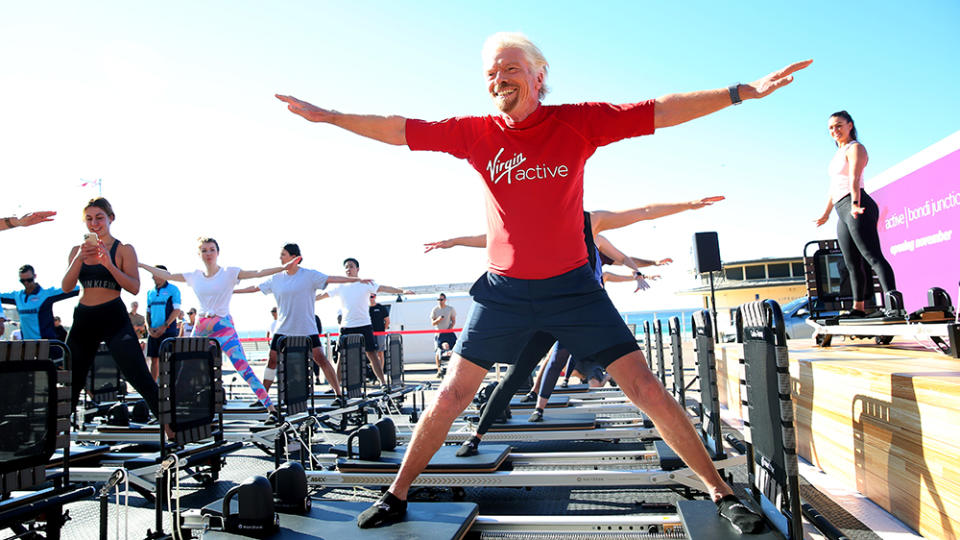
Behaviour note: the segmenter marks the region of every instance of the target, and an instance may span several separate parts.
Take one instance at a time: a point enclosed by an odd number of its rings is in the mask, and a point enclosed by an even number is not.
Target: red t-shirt
[[[654,133],[654,100],[633,104],[584,103],[540,107],[524,121],[515,124],[502,116],[460,117],[433,122],[410,119],[406,123],[406,138],[409,149],[440,151],[468,161],[483,178],[486,191],[487,245],[490,271],[510,277],[524,279],[544,279],[562,274],[585,264],[587,257],[583,236],[583,169],[586,161],[598,147],[626,138]]]

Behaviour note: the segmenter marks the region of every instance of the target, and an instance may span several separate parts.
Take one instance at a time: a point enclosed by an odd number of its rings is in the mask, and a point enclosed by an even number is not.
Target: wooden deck
[[[851,489],[859,491],[925,537],[953,539],[960,536],[960,361],[906,342],[887,347],[840,345],[827,349],[817,348],[810,339],[790,342],[790,368],[793,381],[792,390],[797,421],[798,451],[800,455]],[[717,349],[718,377],[721,403],[735,413],[739,411],[739,360],[743,352],[740,344],[725,344]]]

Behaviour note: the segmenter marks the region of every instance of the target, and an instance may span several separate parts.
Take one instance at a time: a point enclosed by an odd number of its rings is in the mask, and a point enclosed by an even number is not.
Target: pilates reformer
[[[741,383],[743,400],[740,405],[744,420],[750,499],[747,503],[764,517],[766,530],[745,537],[727,521],[718,516],[715,503],[708,500],[680,501],[677,506],[684,529],[691,539],[727,540],[741,538],[798,540],[803,538],[803,516],[807,515],[816,527],[832,538],[838,538],[836,530],[811,506],[802,503],[799,492],[799,480],[793,407],[790,393],[791,383],[783,318],[779,305],[771,299],[744,304],[737,309],[738,340],[743,344]],[[713,415],[715,402],[704,400],[704,410]],[[697,330],[709,326],[709,316],[697,322]]]
[[[44,531],[47,539],[57,539],[68,516],[63,505],[93,496],[94,488],[74,486],[71,477],[69,435],[70,392],[71,376],[69,371],[58,369],[51,356],[51,348],[60,349],[60,357],[69,361],[69,350],[60,341],[29,340],[0,343],[0,372],[5,382],[4,392],[0,393],[0,529],[10,529],[17,537],[33,537]],[[49,468],[51,458],[58,448],[62,452],[57,468]]]

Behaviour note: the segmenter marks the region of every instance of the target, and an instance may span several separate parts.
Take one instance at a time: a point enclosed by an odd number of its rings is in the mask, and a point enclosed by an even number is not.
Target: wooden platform
[[[790,366],[797,430],[799,455],[839,480],[847,487],[857,490],[925,537],[934,538],[960,538],[960,362],[937,352],[924,350],[912,342],[882,346],[870,345],[865,341],[841,342],[828,349],[817,348],[811,340],[790,341]],[[739,410],[739,360],[743,351],[739,344],[726,344],[717,349],[718,377],[721,402],[736,414]]]

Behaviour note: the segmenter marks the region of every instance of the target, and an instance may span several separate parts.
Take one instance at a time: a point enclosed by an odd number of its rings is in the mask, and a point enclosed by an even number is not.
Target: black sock
[[[391,524],[401,520],[406,513],[407,501],[401,500],[388,491],[384,493],[382,497],[369,508],[362,512],[357,519],[357,523],[360,528],[366,528],[377,527],[381,525]]]
[[[478,453],[478,446],[480,442],[479,438],[473,435],[471,438],[464,442],[458,450],[456,454],[457,457],[467,457],[475,455]]]
[[[742,534],[750,534],[759,532],[762,528],[764,523],[763,518],[745,505],[733,494],[723,496],[717,503],[719,515],[727,520]]]

